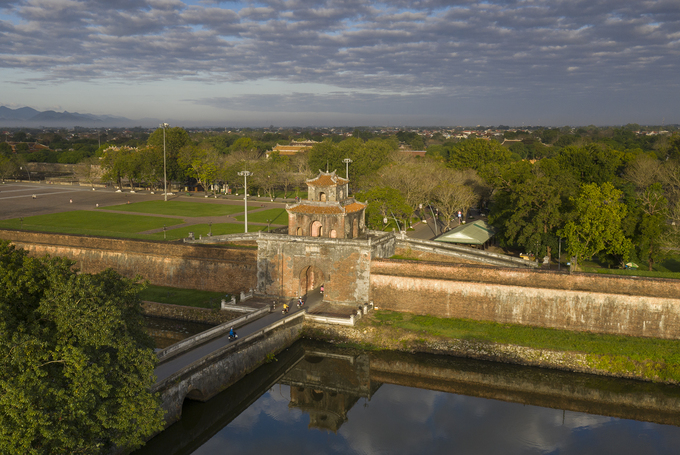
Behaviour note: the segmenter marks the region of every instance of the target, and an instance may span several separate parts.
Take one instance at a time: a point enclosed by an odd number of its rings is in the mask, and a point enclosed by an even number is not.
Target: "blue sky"
[[[161,119],[174,124],[228,126],[429,125],[608,125],[635,122],[643,124],[680,123],[680,3],[676,0],[492,0],[481,2],[435,0],[374,2],[355,0],[280,0],[248,2],[157,0],[0,0],[0,104],[12,108],[28,106],[38,109]]]

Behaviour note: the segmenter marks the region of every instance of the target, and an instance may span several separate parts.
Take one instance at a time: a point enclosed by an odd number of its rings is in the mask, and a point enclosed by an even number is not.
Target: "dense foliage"
[[[30,454],[61,453],[107,453],[114,447],[129,449],[140,446],[145,438],[161,428],[162,416],[156,397],[147,390],[154,382],[155,357],[150,339],[144,332],[137,284],[109,270],[94,275],[76,273],[70,260],[59,258],[33,258],[6,242],[0,242],[0,449],[3,453]]]

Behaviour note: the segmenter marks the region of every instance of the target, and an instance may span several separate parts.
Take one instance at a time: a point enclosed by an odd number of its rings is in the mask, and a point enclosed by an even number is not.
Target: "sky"
[[[0,0],[0,105],[148,119],[186,126],[338,126],[573,125],[680,124],[680,2],[676,0],[491,0],[479,2],[460,0],[399,0],[380,2],[353,0],[281,0],[242,2],[160,0]]]

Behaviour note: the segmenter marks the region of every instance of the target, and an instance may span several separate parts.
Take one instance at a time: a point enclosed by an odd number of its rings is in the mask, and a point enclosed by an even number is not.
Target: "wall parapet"
[[[535,268],[539,266],[535,262],[487,251],[479,250],[468,247],[426,240],[408,238],[402,233],[397,239],[397,248],[409,249],[448,256],[459,257],[466,260],[496,266],[530,268]]]
[[[680,280],[671,279],[585,273],[572,273],[541,269],[519,269],[467,264],[437,263],[433,262],[381,259],[371,260],[371,274],[405,277],[450,280],[538,288],[618,294],[666,298],[680,298]]]

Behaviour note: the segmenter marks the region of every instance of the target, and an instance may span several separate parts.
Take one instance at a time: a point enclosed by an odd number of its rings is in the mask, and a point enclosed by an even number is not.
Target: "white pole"
[[[166,123],[163,123],[159,126],[163,128],[163,137],[164,153],[163,158],[164,156],[164,200],[167,201],[167,178],[166,157],[166,128],[170,125]]]

